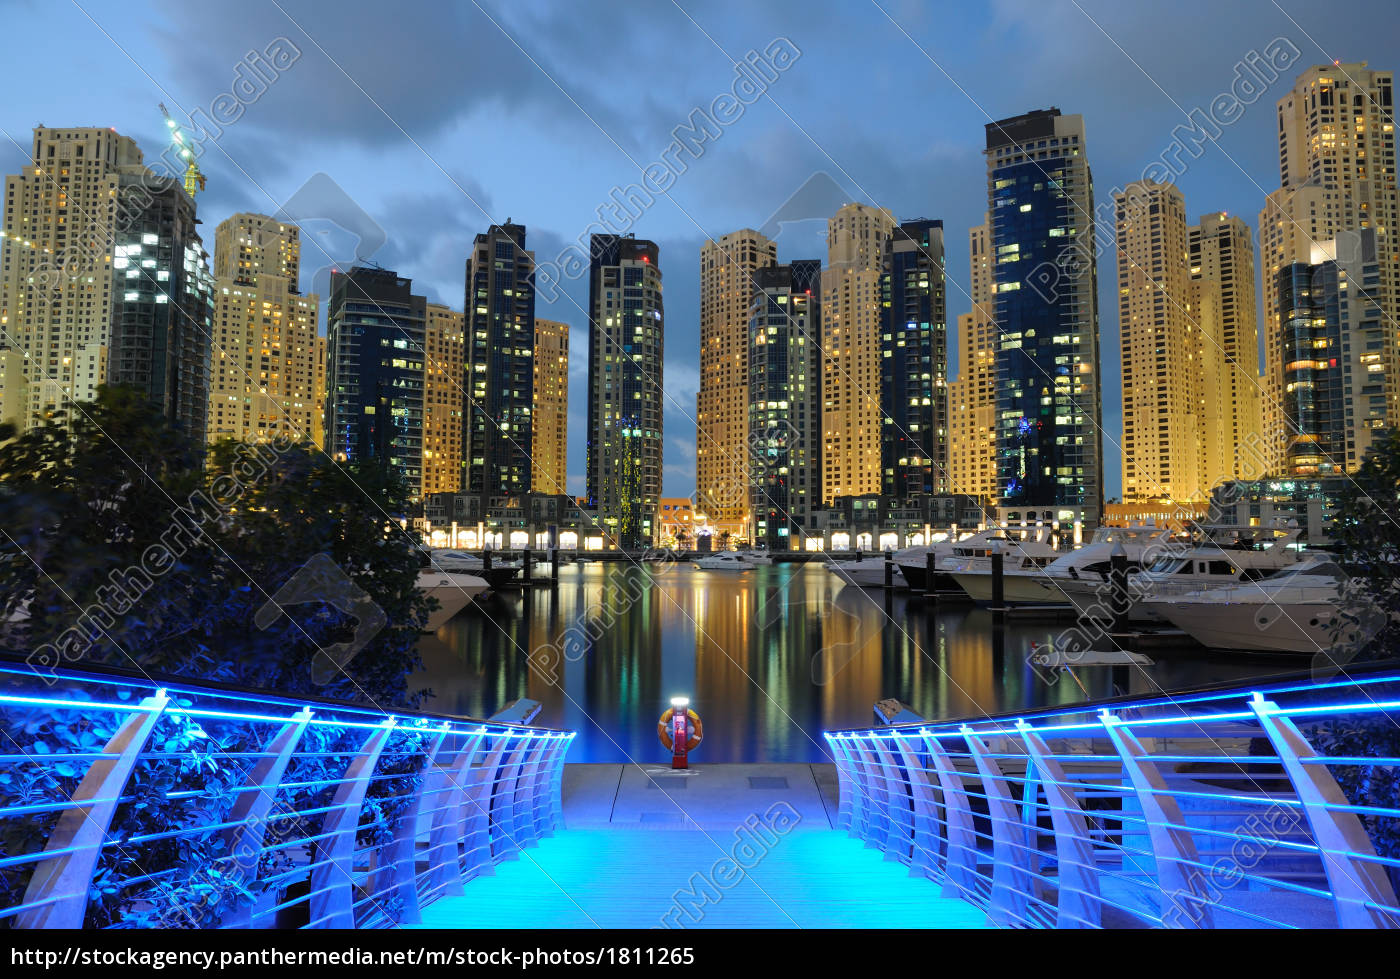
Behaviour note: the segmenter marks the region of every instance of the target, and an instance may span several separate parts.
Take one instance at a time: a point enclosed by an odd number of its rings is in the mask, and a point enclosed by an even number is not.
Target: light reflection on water
[[[695,762],[824,762],[823,729],[871,725],[873,702],[894,696],[928,718],[949,718],[1080,702],[1087,698],[1070,676],[1048,684],[1030,664],[1031,645],[1047,643],[1070,622],[1010,620],[998,643],[989,611],[945,604],[938,613],[920,599],[846,587],[820,565],[775,565],[744,573],[699,571],[688,565],[635,566],[591,563],[563,567],[558,588],[486,596],[419,644],[425,669],[417,684],[435,691],[426,709],[485,718],[516,698],[528,697],[544,704],[536,723],[578,731],[570,762],[663,762],[668,758],[656,738],[656,721],[674,695],[687,695],[703,718],[705,738]],[[1154,654],[1155,665],[1144,668],[1079,667],[1077,673],[1090,697],[1147,693],[1298,668],[1295,664],[1195,653]]]

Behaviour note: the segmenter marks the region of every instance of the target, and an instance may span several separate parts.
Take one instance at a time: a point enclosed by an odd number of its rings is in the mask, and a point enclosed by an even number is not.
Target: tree
[[[22,435],[0,428],[0,494],[0,614],[9,621],[5,644],[28,650],[35,667],[97,663],[392,706],[416,706],[422,694],[408,690],[408,676],[418,663],[415,645],[430,608],[415,586],[418,564],[415,543],[394,519],[407,509],[408,493],[398,476],[381,463],[338,464],[306,445],[217,445],[207,470],[201,468],[203,453],[135,390],[105,386],[94,402],[76,405],[69,418],[56,417]],[[351,641],[363,619],[325,595],[268,606],[277,590],[320,555],[321,562],[383,613],[381,626],[343,662],[329,663],[323,651]]]
[[[1364,635],[1376,634],[1370,641],[1342,653],[1349,658],[1368,660],[1400,658],[1400,430],[1393,430],[1374,444],[1356,472],[1343,483],[1331,536],[1339,561],[1351,580],[1346,590],[1343,629],[1359,625]]]

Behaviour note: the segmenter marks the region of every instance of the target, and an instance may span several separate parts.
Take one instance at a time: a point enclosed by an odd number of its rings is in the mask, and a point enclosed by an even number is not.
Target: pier
[[[389,712],[161,678],[12,664],[0,671],[0,710],[10,744],[0,759],[8,789],[0,810],[12,844],[0,857],[0,915],[22,928],[179,924],[198,927],[702,927],[706,926],[1397,927],[1395,827],[1400,804],[1390,787],[1400,758],[1386,715],[1400,707],[1400,675],[1391,670],[1318,680],[1309,677],[954,721],[917,721],[825,733],[831,763],[797,765],[696,765],[683,775],[657,765],[565,765],[573,733],[504,720]],[[529,719],[534,705],[514,704],[502,718]]]

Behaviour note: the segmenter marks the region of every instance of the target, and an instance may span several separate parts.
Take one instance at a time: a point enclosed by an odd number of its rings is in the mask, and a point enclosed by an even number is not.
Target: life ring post
[[[687,759],[688,753],[696,748],[703,738],[703,728],[699,715],[689,708],[689,698],[677,696],[672,698],[670,709],[663,713],[658,723],[658,737],[663,746],[672,752],[672,769],[688,769]]]

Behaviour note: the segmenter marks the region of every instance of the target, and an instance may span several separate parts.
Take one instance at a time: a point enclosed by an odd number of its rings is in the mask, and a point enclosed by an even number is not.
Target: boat
[[[484,558],[480,555],[466,551],[443,548],[425,549],[427,565],[435,570],[471,575],[485,579],[491,588],[498,589],[515,580],[521,573],[523,562],[492,555],[491,567],[487,570]]]
[[[1126,616],[1132,622],[1165,624],[1158,602],[1150,604],[1145,599],[1169,599],[1219,586],[1237,585],[1269,577],[1300,561],[1296,521],[1287,526],[1253,526],[1215,525],[1196,528],[1192,541],[1164,546],[1154,561],[1140,572],[1128,576],[1129,607]],[[1081,619],[1103,622],[1113,618],[1110,587],[1106,580],[1060,579],[1059,590],[1073,603]]]
[[[745,561],[754,566],[772,566],[773,560],[769,552],[764,548],[755,548],[736,551],[734,553],[738,554]]]
[[[886,563],[883,558],[872,557],[868,559],[833,562],[827,565],[827,570],[847,584],[862,588],[883,588],[885,584],[885,569]],[[898,566],[892,565],[892,587],[901,588],[908,586]]]
[[[999,527],[991,527],[955,540],[936,541],[932,544],[912,546],[895,552],[894,559],[909,587],[916,591],[954,592],[960,590],[949,574],[941,568],[943,563],[954,556],[954,548],[972,549],[981,544],[1006,537],[1006,531]],[[931,584],[928,579],[929,553],[933,554],[934,577]]]
[[[436,599],[439,606],[429,617],[425,630],[432,632],[440,628],[477,596],[486,592],[490,587],[487,581],[481,577],[467,574],[446,572],[429,568],[420,571],[417,580],[417,587],[425,596]]]
[[[1070,609],[1071,601],[1062,588],[1062,583],[1083,580],[1099,586],[1109,581],[1114,551],[1121,547],[1129,573],[1140,571],[1170,545],[1171,529],[1150,523],[1119,527],[1099,527],[1085,546],[1066,553],[1061,553],[1047,564],[1041,565],[1032,560],[1015,567],[1009,557],[1004,567],[1001,598],[1006,606],[1031,606]],[[975,601],[986,603],[992,600],[992,574],[988,570],[966,570],[956,576],[956,581]]]
[[[721,551],[692,561],[700,570],[714,571],[743,572],[753,570],[756,565],[740,556],[739,552],[731,551]]]
[[[1384,613],[1368,614],[1360,608],[1351,622],[1340,618],[1343,611],[1343,590],[1348,578],[1330,555],[1321,554],[1298,562],[1263,580],[1222,585],[1177,595],[1150,596],[1144,601],[1153,611],[1203,645],[1211,649],[1315,655],[1341,645],[1368,641],[1385,622]]]
[[[976,601],[989,602],[991,598],[992,555],[998,547],[1003,555],[1003,572],[1040,572],[1061,555],[1051,544],[1051,528],[1042,525],[1019,532],[1003,528],[999,534],[979,535],[953,544],[951,556],[936,566],[936,570],[947,573],[958,587]]]

